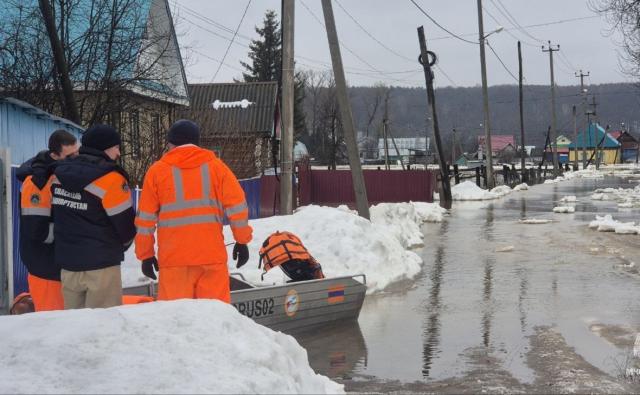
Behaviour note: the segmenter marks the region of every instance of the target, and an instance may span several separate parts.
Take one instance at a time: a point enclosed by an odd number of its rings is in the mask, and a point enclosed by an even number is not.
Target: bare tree
[[[609,33],[620,32],[622,52],[620,56],[622,70],[626,73],[636,78],[640,77],[640,0],[590,0],[589,5],[592,9],[604,15],[611,25],[611,29]]]

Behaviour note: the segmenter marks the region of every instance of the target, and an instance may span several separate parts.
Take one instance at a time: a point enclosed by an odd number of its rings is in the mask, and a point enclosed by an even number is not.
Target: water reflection
[[[358,321],[347,321],[329,326],[320,327],[307,331],[292,334],[301,346],[307,350],[310,364],[316,373],[322,374],[332,378],[338,378],[349,377],[358,366],[367,367],[367,348]]]
[[[492,203],[487,206],[486,211],[486,218],[485,222],[483,226],[483,237],[488,241],[493,241],[493,234],[494,212],[494,204]]]
[[[484,258],[483,298],[482,332],[483,346],[488,347],[490,343],[491,333],[491,328],[493,316],[493,307],[491,302],[493,285],[493,273],[494,259],[490,257]]]
[[[518,276],[520,279],[519,291],[518,304],[519,316],[521,328],[521,332],[525,334],[527,321],[527,316],[526,314],[527,310],[524,305],[524,303],[527,297],[528,287],[529,287],[528,274],[526,270],[520,267],[517,271]]]
[[[442,276],[445,260],[445,252],[444,247],[441,243],[436,249],[435,263],[430,277],[431,283],[431,288],[429,292],[429,305],[427,322],[424,329],[423,340],[423,363],[422,374],[424,378],[428,378],[432,366],[433,360],[439,350],[440,332],[440,321],[441,299],[440,295],[441,289]]]
[[[523,196],[520,200],[520,215],[521,219],[526,219],[527,215],[526,216],[527,210],[526,200]]]

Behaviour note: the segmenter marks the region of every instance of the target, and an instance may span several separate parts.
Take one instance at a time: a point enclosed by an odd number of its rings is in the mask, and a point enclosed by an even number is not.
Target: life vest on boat
[[[294,281],[301,281],[324,278],[321,266],[308,251],[299,238],[295,235],[289,232],[283,231],[284,232],[277,231],[267,237],[259,251],[259,268],[264,265],[263,275],[276,266],[280,266],[284,273]]]

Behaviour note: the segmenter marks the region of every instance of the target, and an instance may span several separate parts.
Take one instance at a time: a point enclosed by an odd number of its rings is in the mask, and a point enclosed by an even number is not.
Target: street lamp
[[[485,152],[487,175],[487,186],[489,190],[495,186],[494,182],[493,171],[491,139],[488,93],[486,68],[485,49],[485,39],[492,34],[501,32],[504,28],[500,25],[494,30],[485,35],[484,32],[483,23],[482,0],[477,0],[478,16],[479,37],[480,53],[481,69],[484,117],[485,145],[484,145],[486,153]]]

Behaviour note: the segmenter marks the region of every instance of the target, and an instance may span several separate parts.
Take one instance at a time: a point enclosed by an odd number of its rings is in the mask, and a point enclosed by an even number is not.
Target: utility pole
[[[77,124],[81,124],[81,119],[78,113],[76,102],[74,96],[73,87],[69,75],[68,65],[65,59],[64,52],[61,41],[58,36],[53,14],[49,0],[39,0],[39,6],[48,34],[53,54],[55,67],[59,82],[62,87],[62,91],[65,104],[65,117]]]
[[[559,167],[557,149],[557,141],[556,118],[555,88],[554,74],[553,57],[553,52],[556,52],[560,50],[560,46],[558,44],[555,48],[552,46],[550,41],[548,41],[548,49],[545,49],[545,46],[542,46],[542,52],[549,52],[550,66],[550,75],[551,97],[551,111],[552,115],[551,130],[551,135],[550,133],[554,171],[553,173],[556,178],[559,174]]]
[[[486,159],[487,183],[488,189],[492,189],[495,185],[494,184],[491,137],[488,93],[487,80],[485,49],[485,39],[483,21],[482,0],[477,0],[478,21],[481,69],[483,101],[484,117],[485,144],[484,144]]]
[[[294,0],[282,0],[282,115],[283,123],[281,145],[282,158],[281,162],[282,170],[280,180],[280,215],[291,215],[293,211],[293,142],[294,86],[294,29],[295,25],[294,20],[295,15]]]
[[[385,132],[385,144],[387,144],[386,136],[390,137],[396,153],[397,157],[399,158],[402,170],[405,170],[404,164],[398,148],[392,133],[389,129],[388,100],[389,100],[390,90],[388,90],[385,99],[385,110],[384,114],[383,125]],[[388,151],[388,145],[387,147],[387,153]]]
[[[577,110],[575,105],[573,105],[572,112],[573,116],[574,128],[574,140],[575,144],[574,149],[574,166],[573,164],[574,169],[572,170],[577,171],[578,169],[578,155],[577,134],[578,136],[577,127]]]
[[[455,164],[456,160],[456,144],[455,146],[456,140],[456,130],[455,126],[452,130],[452,140],[451,151],[452,149],[451,158],[451,163],[454,164]]]
[[[331,0],[322,0],[322,5],[329,46],[332,60],[333,71],[336,84],[336,91],[347,148],[351,171],[357,210],[360,216],[369,219],[369,208],[365,183],[358,152],[354,123],[350,104],[348,98],[346,80],[343,67],[335,22]]]
[[[389,157],[389,153],[388,138],[387,133],[386,112],[386,107],[385,109],[385,119],[383,119],[383,126],[382,124],[383,130],[384,147],[385,159],[385,170],[390,170]],[[385,100],[385,104],[386,106],[386,102]]]
[[[581,112],[586,114],[586,106],[587,98],[586,91],[584,87],[584,77],[590,76],[589,70],[586,74],[580,69],[579,73],[575,73],[575,77],[580,78],[580,83],[581,89],[580,87],[581,103]],[[586,146],[585,136],[583,135],[582,147],[583,165],[583,169],[586,163],[586,151],[585,144]],[[587,119],[587,134],[588,132],[589,123]],[[577,146],[577,140],[576,143],[576,156],[578,147]]]
[[[427,50],[425,35],[423,25],[417,28],[421,53],[419,58],[424,70],[427,88],[427,108],[431,110],[431,115],[434,138],[438,155],[440,172],[442,184],[442,193],[440,199],[440,205],[446,208],[450,208],[452,201],[451,189],[448,168],[443,152],[436,109],[435,94],[433,86],[434,75],[430,67],[437,61],[434,53]],[[429,55],[434,56],[431,60]]]
[[[519,112],[520,120],[521,142],[521,176],[522,182],[525,182],[526,175],[525,162],[525,133],[524,129],[523,106],[523,69],[522,62],[521,43],[519,40],[517,44],[518,52],[519,74]]]

